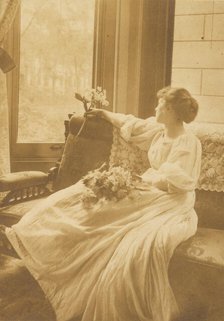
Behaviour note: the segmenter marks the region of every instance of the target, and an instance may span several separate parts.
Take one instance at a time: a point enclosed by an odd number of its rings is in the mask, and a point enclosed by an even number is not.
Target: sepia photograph
[[[0,0],[0,266],[0,321],[224,321],[224,0]]]

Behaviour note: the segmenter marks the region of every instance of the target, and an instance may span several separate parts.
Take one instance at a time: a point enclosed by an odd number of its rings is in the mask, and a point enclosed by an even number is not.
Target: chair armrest
[[[24,171],[22,172],[18,172],[7,174],[0,177],[0,194],[4,197],[0,201],[0,207],[4,207],[9,205],[23,201],[29,200],[42,197],[50,194],[50,190],[47,186],[51,175],[40,171]]]
[[[51,180],[54,184],[54,182],[58,174],[60,163],[58,165],[53,167],[48,170],[48,176],[50,182]]]
[[[42,185],[46,185],[49,179],[49,175],[45,173],[40,171],[21,171],[23,172],[18,172],[6,174],[0,177],[0,192],[10,191],[25,188],[32,186]]]

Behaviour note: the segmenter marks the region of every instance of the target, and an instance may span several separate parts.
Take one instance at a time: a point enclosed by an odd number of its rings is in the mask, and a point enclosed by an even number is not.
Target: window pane
[[[64,128],[63,121],[67,118],[67,114],[74,112],[82,113],[83,109],[82,104],[74,99],[74,91],[82,91],[91,87],[92,81],[92,71],[94,28],[94,12],[95,0],[37,0],[23,0],[21,11],[21,48],[20,57],[21,61],[20,70],[20,86],[19,119],[18,142],[60,142],[64,141]]]

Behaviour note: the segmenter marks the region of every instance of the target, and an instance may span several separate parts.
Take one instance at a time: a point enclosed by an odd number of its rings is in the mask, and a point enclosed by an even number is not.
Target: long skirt
[[[55,311],[58,321],[74,320],[91,321],[167,321],[175,320],[178,315],[178,309],[174,295],[169,283],[168,274],[168,265],[171,257],[176,247],[195,233],[197,228],[197,216],[193,208],[195,196],[193,192],[168,194],[155,188],[145,191],[136,191],[134,197],[124,199],[120,201],[95,204],[92,208],[85,208],[81,199],[85,187],[81,181],[74,185],[53,194],[43,201],[24,216],[19,223],[6,230],[6,235],[28,269],[40,285]]]

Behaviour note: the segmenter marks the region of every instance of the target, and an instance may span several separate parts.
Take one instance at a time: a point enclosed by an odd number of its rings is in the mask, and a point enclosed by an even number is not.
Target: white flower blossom
[[[96,89],[86,89],[82,97],[83,97],[83,102],[88,103],[88,108],[98,108],[105,107],[109,106],[109,101],[107,100],[106,91],[106,90],[99,86],[98,85]]]

